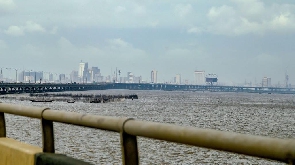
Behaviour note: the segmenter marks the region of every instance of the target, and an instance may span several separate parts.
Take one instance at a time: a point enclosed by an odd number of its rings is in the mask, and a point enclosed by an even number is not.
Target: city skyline
[[[0,52],[1,59],[0,64],[5,74],[9,74],[11,78],[15,77],[15,68],[19,70],[30,70],[57,73],[69,73],[77,69],[77,65],[81,60],[88,61],[91,65],[100,67],[102,75],[111,75],[117,67],[123,73],[132,72],[136,75],[141,76],[143,80],[149,80],[151,70],[156,69],[159,82],[172,82],[176,74],[180,74],[182,80],[194,81],[194,71],[203,70],[208,74],[217,74],[219,81],[227,85],[253,83],[262,83],[263,77],[270,77],[272,84],[285,84],[287,74],[289,83],[294,84],[295,78],[293,61],[295,60],[293,44],[293,39],[295,35],[295,2],[289,0],[277,1],[272,0],[266,1],[258,0],[242,1],[238,0],[208,1],[202,0],[198,1],[140,2],[131,0],[127,1],[97,2],[68,2],[52,1],[46,5],[40,2],[11,0],[0,3],[1,20],[0,25]]]
[[[96,83],[102,82],[125,83],[155,83],[174,84],[183,85],[187,84],[196,85],[229,85],[218,81],[218,75],[214,74],[205,74],[206,72],[204,70],[200,71],[194,71],[193,81],[189,81],[188,79],[183,80],[181,77],[181,74],[177,74],[169,81],[158,81],[158,71],[154,69],[150,71],[150,80],[144,80],[141,75],[134,75],[134,73],[130,71],[127,72],[127,76],[121,75],[122,71],[117,68],[111,75],[102,75],[98,66],[89,66],[87,62],[83,62],[82,59],[78,66],[78,70],[72,70],[70,74],[64,73],[54,73],[41,71],[25,70],[21,70],[14,68],[4,68],[10,71],[14,69],[15,73],[15,79],[8,75],[4,76],[3,72],[3,68],[1,68],[0,77],[0,82],[35,83]],[[244,83],[236,84],[231,84],[235,86],[262,87],[292,87],[292,85],[289,81],[289,76],[285,74],[285,82],[281,84],[280,83],[276,84],[271,84],[271,77],[262,77],[261,81],[255,82],[249,82],[245,81]]]

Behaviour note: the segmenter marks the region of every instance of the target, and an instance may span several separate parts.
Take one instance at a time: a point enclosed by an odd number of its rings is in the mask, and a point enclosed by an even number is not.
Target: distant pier
[[[23,98],[23,100],[28,99],[32,100],[32,98],[34,98],[33,100],[38,100],[46,102],[48,100],[52,102],[53,101],[62,101],[70,103],[75,103],[73,102],[78,101],[92,103],[103,103],[119,101],[126,99],[138,99],[138,95],[134,94],[130,95],[105,95],[85,94],[81,94],[63,93],[31,93],[30,96],[31,97]]]

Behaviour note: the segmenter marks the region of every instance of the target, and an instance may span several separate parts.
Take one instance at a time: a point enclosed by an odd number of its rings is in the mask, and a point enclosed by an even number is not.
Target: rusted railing
[[[120,132],[123,164],[131,165],[132,164],[139,164],[139,159],[137,143],[137,136],[139,136],[156,139],[185,144],[201,147],[236,153],[279,161],[292,164],[295,164],[295,139],[282,139],[257,136],[234,133],[207,129],[201,129],[190,127],[186,127],[169,124],[142,121],[134,120],[130,118],[124,118],[101,116],[86,114],[82,114],[57,110],[53,110],[45,108],[30,107],[0,103],[0,137],[6,137],[6,130],[4,113],[12,114],[41,119],[42,131],[43,152],[55,153],[54,144],[53,122],[57,122],[89,127],[116,132]]]

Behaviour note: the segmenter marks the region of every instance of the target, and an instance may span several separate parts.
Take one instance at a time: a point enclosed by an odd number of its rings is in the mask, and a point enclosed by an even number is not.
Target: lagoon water
[[[28,101],[21,101],[17,99],[0,99],[1,102],[31,106],[48,107],[52,109],[99,115],[122,117],[129,117],[141,120],[174,124],[184,126],[188,126],[234,132],[247,134],[258,135],[280,138],[295,138],[295,95],[261,94],[239,93],[195,92],[171,91],[140,91],[118,90],[105,90],[103,91],[86,91],[80,93],[95,94],[138,94],[139,100],[126,100],[119,102],[114,102],[101,104],[97,104],[78,102],[71,104],[64,102],[40,103],[35,103]],[[56,152],[61,153],[90,162],[94,164],[121,164],[121,157],[120,138],[119,133],[110,132],[88,128],[58,123],[54,123],[55,143]],[[178,144],[157,140],[138,137],[138,144],[140,159],[140,164],[148,165],[151,164],[282,164],[278,162],[241,155]],[[7,127],[7,136],[23,142],[42,147],[42,142],[40,120],[24,117],[12,115],[6,115]],[[16,95],[18,97],[25,95]]]

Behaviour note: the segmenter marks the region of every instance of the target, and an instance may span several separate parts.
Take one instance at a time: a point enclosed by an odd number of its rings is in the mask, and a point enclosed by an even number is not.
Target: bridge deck
[[[238,92],[259,93],[266,93],[295,94],[295,88],[288,88],[266,87],[251,87],[235,86],[201,85],[186,85],[164,84],[137,83],[98,83],[76,84],[51,84],[16,83],[0,83],[0,94],[30,93],[54,92],[71,91],[76,91],[95,90],[118,89],[141,90],[161,90],[172,91],[176,90],[189,91],[199,91],[222,92]]]

